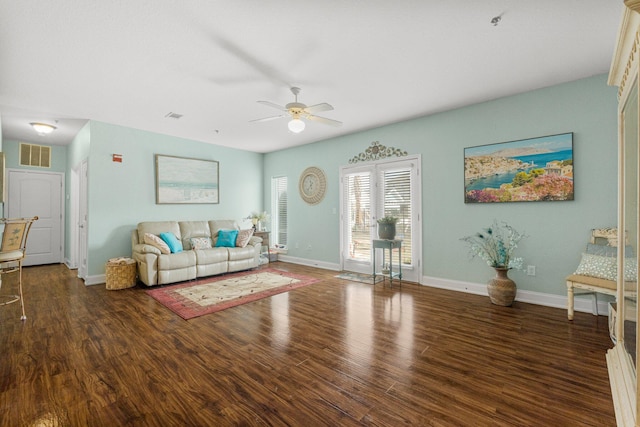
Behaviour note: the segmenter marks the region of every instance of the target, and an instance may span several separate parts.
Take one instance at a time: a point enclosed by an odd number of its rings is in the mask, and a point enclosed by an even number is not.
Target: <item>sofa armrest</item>
[[[148,253],[152,254],[161,255],[161,251],[157,248],[151,245],[145,244],[138,244],[133,246],[133,253],[137,253],[142,254]]]

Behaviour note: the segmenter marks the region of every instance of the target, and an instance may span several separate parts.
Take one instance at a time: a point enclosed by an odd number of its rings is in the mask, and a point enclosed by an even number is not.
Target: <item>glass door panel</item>
[[[621,262],[624,279],[624,296],[621,302],[621,318],[623,322],[623,340],[624,349],[634,373],[637,358],[636,337],[637,313],[637,280],[638,242],[638,189],[639,169],[638,134],[639,130],[638,123],[638,88],[636,83],[630,92],[622,114],[624,162],[623,167],[624,172],[623,217],[623,223],[625,234],[619,245],[630,245],[633,250],[633,256],[625,251],[618,253],[626,253]]]

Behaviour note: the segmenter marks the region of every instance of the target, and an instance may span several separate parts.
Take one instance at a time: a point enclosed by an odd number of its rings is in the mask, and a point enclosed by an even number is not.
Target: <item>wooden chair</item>
[[[1,306],[7,305],[19,301],[21,302],[22,313],[21,320],[26,320],[24,304],[22,280],[22,263],[26,255],[26,245],[30,229],[34,221],[38,220],[37,216],[30,218],[18,218],[10,219],[4,218],[0,219],[0,224],[4,225],[4,229],[0,249],[0,290],[2,285],[2,276],[9,273],[18,272],[18,283],[19,295],[0,295],[0,305]]]
[[[573,321],[574,313],[574,296],[576,293],[573,289],[579,289],[578,295],[593,294],[593,303],[593,315],[598,315],[597,302],[597,293],[609,295],[616,297],[617,293],[617,285],[616,281],[577,274],[572,274],[566,278],[567,292],[567,301],[568,319]],[[601,244],[604,239],[606,246],[617,247],[618,241],[616,228],[592,229],[590,241],[593,244]],[[635,283],[627,282],[629,286],[635,287]],[[625,245],[629,243],[625,235]]]

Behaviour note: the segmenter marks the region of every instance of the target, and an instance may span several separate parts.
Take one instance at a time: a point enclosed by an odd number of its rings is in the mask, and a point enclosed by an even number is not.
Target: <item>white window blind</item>
[[[271,181],[272,187],[271,191],[272,209],[272,221],[271,240],[273,244],[287,245],[287,233],[288,229],[287,222],[287,177],[273,177]]]
[[[389,169],[380,169],[378,176],[378,197],[381,202],[381,208],[380,217],[385,216],[393,216],[399,218],[396,226],[396,239],[402,240],[402,247],[403,265],[412,264],[412,234],[411,230],[412,222],[411,200],[412,192],[411,183],[412,185],[411,175],[412,171],[410,167],[405,168]]]
[[[369,261],[371,254],[371,176],[369,172],[347,174],[344,178],[345,192],[348,220],[348,224],[345,228],[345,240],[348,246],[348,257],[353,260]]]

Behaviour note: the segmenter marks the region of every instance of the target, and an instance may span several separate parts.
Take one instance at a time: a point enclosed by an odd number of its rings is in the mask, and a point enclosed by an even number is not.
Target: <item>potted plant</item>
[[[495,220],[491,226],[473,235],[464,237],[461,240],[469,244],[471,258],[478,256],[487,262],[487,264],[495,269],[497,275],[488,282],[488,291],[491,302],[497,305],[508,306],[512,305],[516,295],[517,288],[515,282],[508,278],[507,273],[509,269],[522,269],[523,261],[522,257],[514,257],[513,254],[519,243],[526,236],[516,230],[505,222],[500,225]]]
[[[263,231],[264,223],[265,222],[269,221],[269,215],[266,211],[260,212],[254,211],[245,219],[250,219],[252,222],[254,230],[259,231]]]
[[[391,240],[395,239],[396,229],[396,224],[399,218],[392,216],[385,216],[377,220],[378,226],[378,236],[380,239]]]

